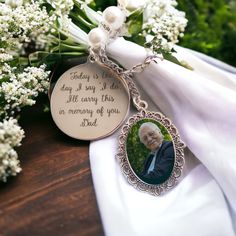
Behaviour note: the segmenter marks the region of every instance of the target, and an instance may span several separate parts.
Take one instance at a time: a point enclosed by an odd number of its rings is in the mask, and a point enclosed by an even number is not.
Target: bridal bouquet
[[[183,35],[187,22],[185,17],[185,13],[176,9],[177,2],[173,0],[151,0],[147,1],[135,0],[104,1],[96,0],[42,0],[38,1],[28,0],[1,0],[0,6],[0,105],[0,180],[6,182],[8,177],[19,173],[21,169],[17,153],[14,149],[19,146],[24,136],[24,132],[17,122],[22,107],[34,105],[36,97],[41,93],[47,93],[49,86],[49,82],[50,72],[58,59],[76,57],[88,55],[88,34],[90,30],[96,27],[100,24],[102,17],[102,12],[106,7],[118,4],[126,14],[126,21],[121,34],[128,40],[143,46],[156,54],[162,55],[162,57],[175,63],[181,64],[172,54],[174,51],[173,47]]]

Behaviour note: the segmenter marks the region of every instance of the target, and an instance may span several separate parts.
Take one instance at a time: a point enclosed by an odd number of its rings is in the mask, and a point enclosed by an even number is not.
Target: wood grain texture
[[[18,150],[18,152],[23,170],[17,177],[9,179],[8,184],[0,184],[0,236],[35,236],[39,235],[76,236],[104,235],[98,210],[91,175],[88,154],[88,150],[89,142],[85,142],[72,139],[61,133],[55,126],[49,113],[43,113],[40,106],[35,106],[34,108],[28,109],[24,112],[21,120],[21,124],[26,133],[26,137],[23,141],[23,145]]]

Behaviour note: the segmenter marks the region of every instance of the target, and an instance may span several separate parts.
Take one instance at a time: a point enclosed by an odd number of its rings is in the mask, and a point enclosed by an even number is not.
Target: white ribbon
[[[119,132],[105,139],[90,143],[90,157],[93,179],[104,228],[107,235],[150,235],[176,235],[202,235],[210,236],[215,235],[234,235],[236,204],[236,159],[235,155],[236,145],[236,77],[233,73],[226,72],[198,58],[185,49],[178,47],[178,56],[184,58],[195,70],[191,71],[167,61],[161,61],[157,64],[153,63],[141,73],[135,76],[135,81],[142,91],[142,96],[152,106],[150,110],[155,110],[159,109],[174,122],[183,140],[191,151],[186,151],[186,165],[182,181],[171,191],[160,197],[154,197],[136,190],[126,182],[115,159],[118,145],[117,138]],[[144,61],[147,55],[144,48],[122,39],[118,39],[109,45],[108,50],[109,55],[123,66],[129,68]]]

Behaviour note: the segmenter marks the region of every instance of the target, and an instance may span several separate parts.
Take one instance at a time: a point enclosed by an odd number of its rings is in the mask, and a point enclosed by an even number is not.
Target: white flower
[[[0,53],[0,64],[1,62],[5,62],[9,61],[13,59],[13,56],[7,53]]]
[[[187,20],[185,17],[185,13],[178,10],[174,7],[177,5],[177,2],[173,0],[149,0],[145,8],[144,13],[143,26],[143,30],[142,34],[146,37],[146,41],[151,43],[151,47],[154,51],[160,49],[167,51],[171,51],[174,44],[178,42],[178,38],[183,36],[183,33],[187,24]],[[150,42],[150,35],[154,37]]]
[[[123,8],[131,11],[135,10],[139,8],[144,8],[145,5],[148,0],[118,0],[118,4]]]
[[[8,177],[13,175],[13,176],[20,172],[21,170],[19,163],[18,156],[16,152],[13,148],[19,146],[20,146],[22,139],[24,136],[24,132],[19,125],[18,125],[16,120],[12,118],[8,119],[10,120],[5,120],[2,122],[0,122],[0,181],[2,181],[6,182],[6,181]]]
[[[64,16],[69,14],[70,10],[72,10],[73,6],[74,6],[74,4],[73,0],[45,0],[54,8],[55,12],[54,13],[59,16]]]
[[[36,103],[34,99],[38,96],[38,94],[43,92],[47,92],[49,85],[49,71],[45,71],[45,65],[41,65],[39,68],[35,67],[29,67],[25,68],[23,72],[19,73],[15,73],[16,68],[11,68],[6,62],[3,67],[0,67],[0,81],[3,80],[0,86],[0,97],[2,101],[5,101],[3,106],[0,107],[0,116],[8,117],[9,115],[13,115],[15,110],[19,111],[21,107],[26,106],[30,106]]]
[[[24,48],[25,44],[34,41],[39,41],[43,35],[45,39],[47,33],[50,29],[53,23],[47,12],[45,7],[41,7],[37,2],[30,3],[26,3],[23,5],[20,4],[20,0],[8,0],[8,5],[6,4],[0,3],[0,35],[1,47],[5,49],[5,53],[11,54],[13,51],[15,56],[22,53]],[[17,5],[18,3],[17,7],[13,8],[9,5],[11,3]]]
[[[5,0],[5,4],[6,4],[10,6],[13,8],[18,7],[22,5],[23,5],[23,0]]]
[[[9,120],[5,120],[2,122],[0,122],[0,143],[4,143],[9,145],[12,147],[14,147],[19,146],[21,141],[24,136],[24,132],[17,124],[17,120],[10,118]]]
[[[92,2],[94,1],[92,0],[73,0],[74,2],[80,4],[82,8],[87,5],[88,5]]]

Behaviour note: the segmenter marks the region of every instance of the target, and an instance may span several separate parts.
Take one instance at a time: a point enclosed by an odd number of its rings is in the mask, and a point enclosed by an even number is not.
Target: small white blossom
[[[65,16],[69,14],[69,13],[72,9],[74,5],[74,4],[73,0],[46,0],[54,9],[55,10],[54,13],[59,16]]]
[[[0,63],[9,61],[13,59],[13,55],[6,53],[0,53]]]
[[[24,131],[17,125],[17,121],[15,119],[11,118],[9,120],[5,120],[2,122],[0,122],[0,143],[8,144],[12,147],[16,147],[19,146],[21,141],[24,136]]]
[[[122,8],[126,8],[128,10],[133,11],[139,8],[140,8],[144,7],[147,1],[148,0],[118,0],[118,3]]]
[[[174,0],[148,0],[144,12],[144,17],[143,30],[142,34],[146,37],[146,41],[150,43],[151,47],[154,51],[160,49],[167,51],[171,51],[174,45],[174,44],[178,42],[178,38],[183,36],[183,33],[187,24],[187,20],[185,17],[185,13],[176,9],[177,2]],[[150,34],[153,38],[150,42]]]
[[[86,5],[86,6],[90,4],[90,3],[94,1],[92,0],[72,0],[76,3],[81,4],[82,7]]]
[[[5,0],[5,3],[13,8],[18,7],[22,5],[23,5],[23,0]]]
[[[21,142],[24,136],[24,132],[19,125],[18,125],[16,120],[12,118],[8,119],[10,120],[5,120],[2,122],[0,122],[0,181],[6,182],[8,177],[17,175],[21,170],[19,163],[20,165],[20,163],[18,159],[18,156],[14,148],[21,145]]]
[[[39,68],[35,67],[29,67],[25,68],[23,72],[19,73],[15,73],[16,68],[11,68],[6,62],[0,70],[0,80],[5,81],[0,84],[0,101],[4,101],[4,105],[0,107],[0,116],[4,116],[6,117],[13,114],[15,110],[19,111],[21,107],[26,106],[30,106],[35,104],[35,100],[39,93],[47,92],[49,85],[49,71],[45,71],[45,65],[41,65]]]
[[[44,39],[45,38],[51,27],[53,23],[47,12],[45,7],[40,7],[39,3],[35,2],[31,3],[20,4],[20,0],[9,0],[7,4],[0,3],[0,37],[1,47],[5,49],[5,53],[11,54],[14,50],[14,54],[21,54],[25,45],[33,41],[38,42],[44,35]],[[11,6],[14,5],[14,7]]]

